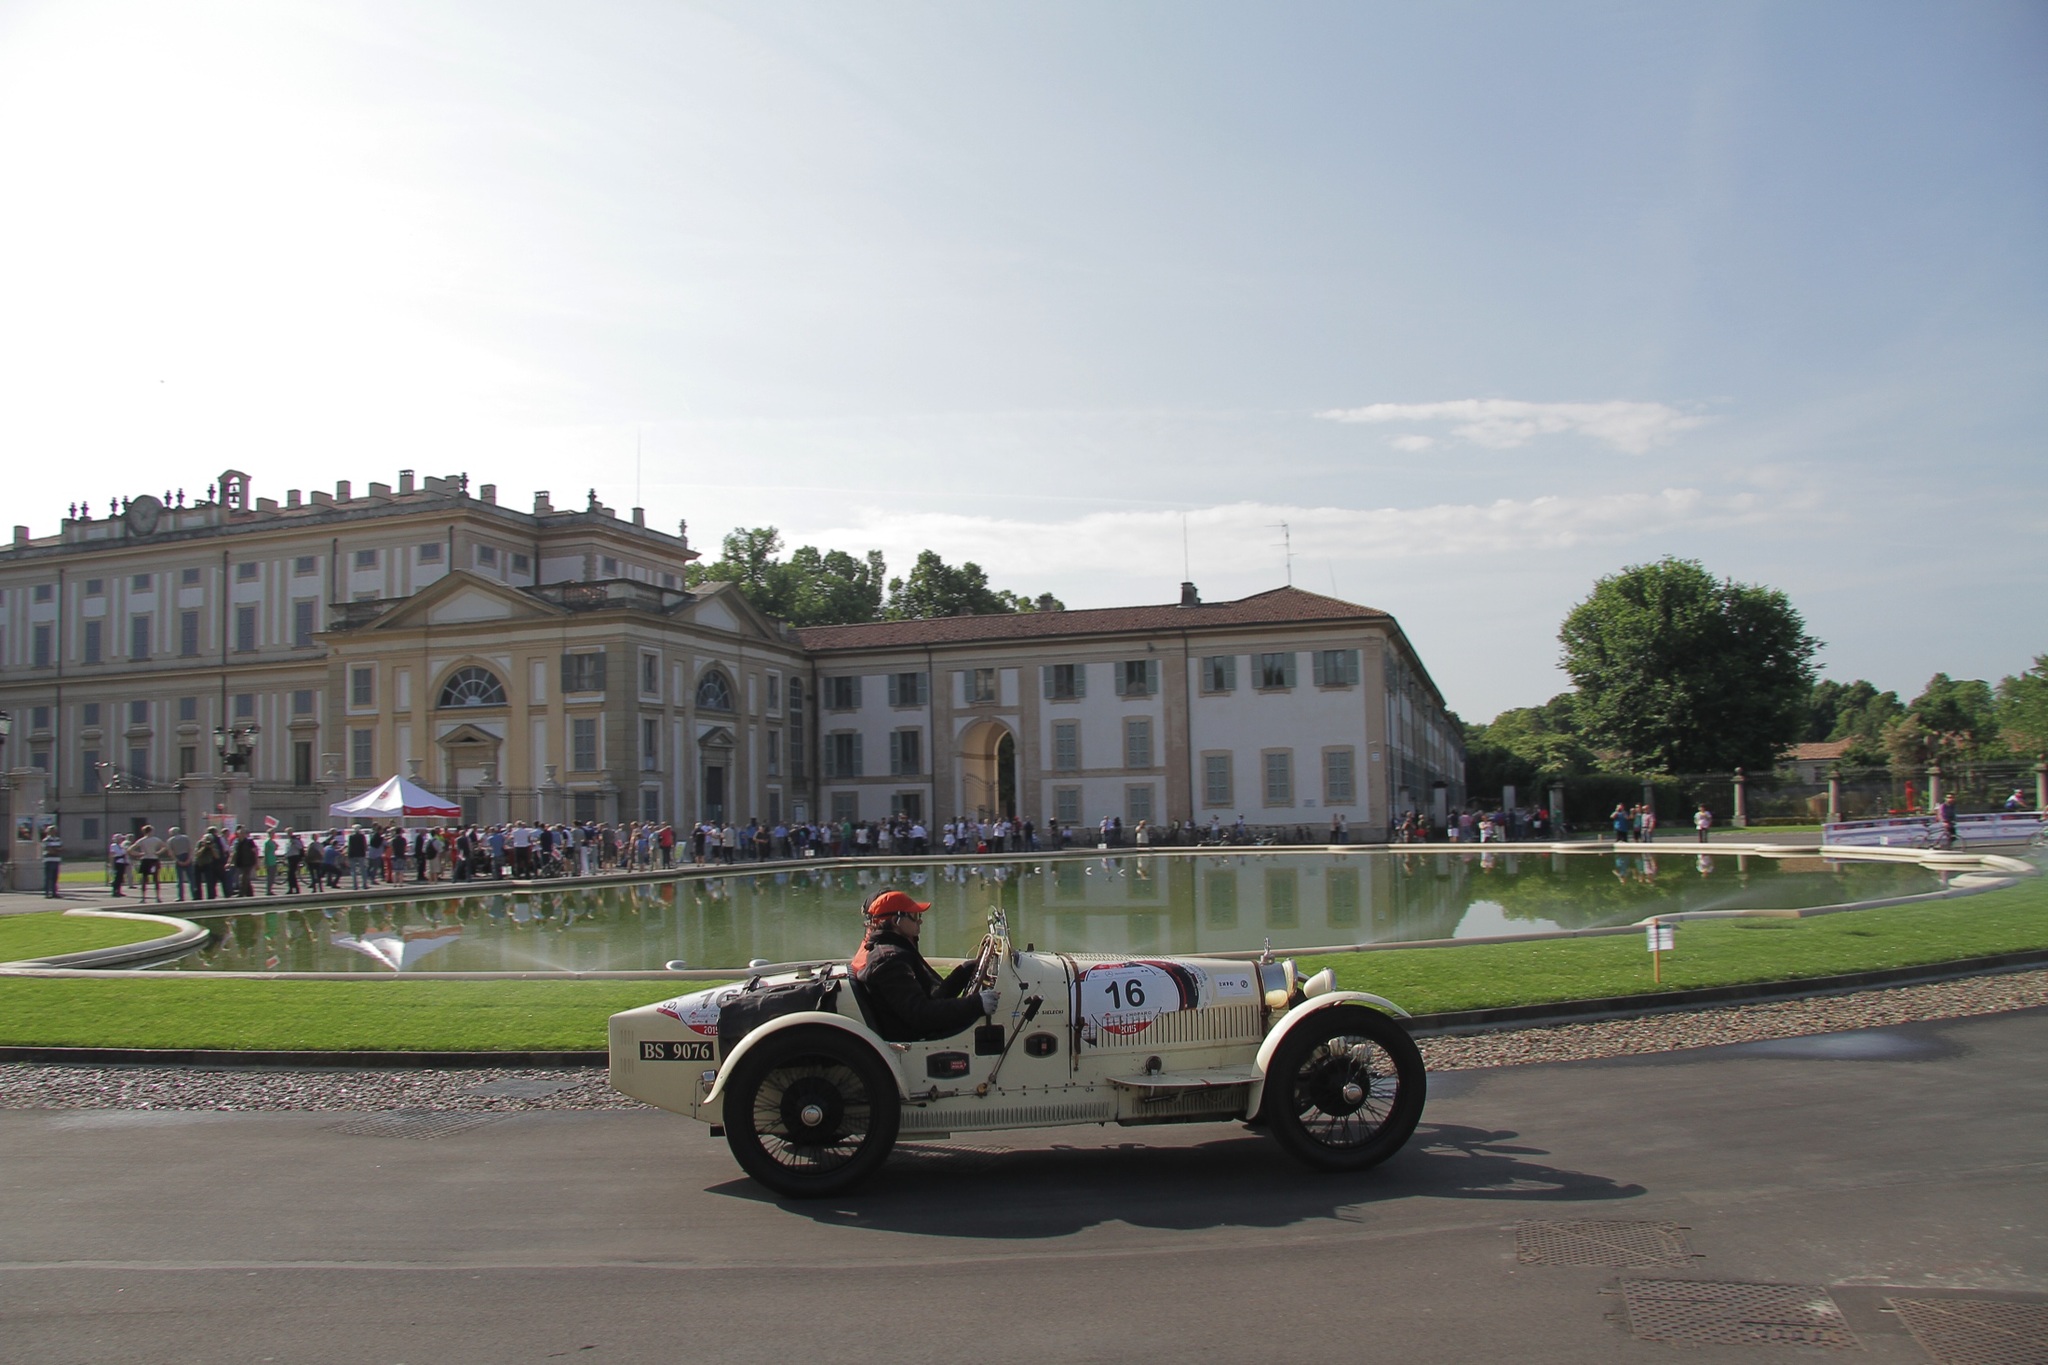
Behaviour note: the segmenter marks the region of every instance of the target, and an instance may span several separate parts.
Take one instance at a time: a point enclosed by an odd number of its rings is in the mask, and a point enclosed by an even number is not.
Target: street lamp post
[[[253,722],[214,727],[213,734],[216,750],[226,771],[248,772],[251,765],[255,740],[260,733],[260,726]]]

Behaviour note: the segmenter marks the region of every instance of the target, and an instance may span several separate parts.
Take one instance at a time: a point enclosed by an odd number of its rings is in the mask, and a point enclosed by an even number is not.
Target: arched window
[[[506,697],[501,683],[492,673],[480,667],[470,666],[458,670],[448,678],[440,694],[438,706],[442,708],[501,706],[506,704]]]
[[[731,686],[725,675],[721,671],[714,669],[705,674],[699,683],[696,692],[696,704],[700,708],[718,711],[734,711]]]

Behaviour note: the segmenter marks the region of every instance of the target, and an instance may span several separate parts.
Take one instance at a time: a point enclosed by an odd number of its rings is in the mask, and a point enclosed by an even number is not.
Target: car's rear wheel
[[[865,1041],[828,1027],[796,1027],[763,1039],[739,1059],[725,1089],[723,1114],[727,1142],[737,1161],[752,1178],[778,1193],[799,1198],[830,1196],[848,1189],[870,1176],[888,1157],[898,1134],[900,1106],[894,1077]]]
[[[1384,1161],[1403,1146],[1419,1122],[1426,1095],[1426,1075],[1418,1047],[1397,1021],[1367,1006],[1337,1005],[1317,1011],[1291,1031],[1276,1048],[1269,1065],[1259,1120],[1289,1153],[1313,1167],[1335,1171],[1361,1171]]]

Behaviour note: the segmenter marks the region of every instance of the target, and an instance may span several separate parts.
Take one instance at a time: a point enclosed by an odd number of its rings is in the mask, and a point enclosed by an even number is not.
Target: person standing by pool
[[[1706,806],[1702,803],[1696,811],[1693,822],[1696,830],[1697,840],[1702,843],[1707,842],[1713,822],[1713,816]]]
[[[162,904],[160,873],[160,865],[165,847],[164,841],[155,836],[151,825],[144,823],[138,837],[130,845],[130,854],[135,863],[135,882],[140,900],[147,902],[151,888],[155,887],[157,903]]]
[[[44,874],[44,893],[47,898],[59,898],[62,863],[63,843],[56,824],[52,823],[46,827],[41,843]]]

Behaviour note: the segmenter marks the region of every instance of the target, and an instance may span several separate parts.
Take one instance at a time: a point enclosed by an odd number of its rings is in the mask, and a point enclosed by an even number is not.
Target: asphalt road
[[[825,1204],[779,1203],[739,1176],[723,1145],[683,1118],[643,1113],[522,1113],[430,1138],[392,1136],[366,1115],[0,1110],[0,1360],[11,1362],[406,1362],[888,1360],[893,1362],[1382,1360],[1416,1362],[1761,1362],[1815,1353],[1799,1344],[1677,1346],[1630,1335],[1671,1301],[1724,1292],[1624,1282],[1684,1280],[1809,1286],[1858,1348],[1842,1359],[1927,1363],[1894,1299],[2048,1320],[2048,1010],[1621,1060],[1439,1075],[1421,1132],[1396,1160],[1364,1177],[1319,1177],[1237,1127],[1088,1128],[963,1137],[903,1148],[873,1187]],[[1613,1221],[1590,1245],[1644,1240],[1685,1257],[1645,1268],[1519,1262],[1519,1223]],[[1682,1248],[1640,1225],[1679,1224]]]

